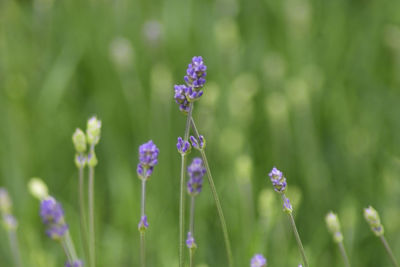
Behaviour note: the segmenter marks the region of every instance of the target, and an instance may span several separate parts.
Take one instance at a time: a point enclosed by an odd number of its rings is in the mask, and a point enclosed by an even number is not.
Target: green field
[[[288,183],[287,195],[291,199],[298,228],[311,266],[329,267],[344,266],[338,250],[326,228],[324,217],[331,209],[337,213],[341,221],[345,245],[353,267],[390,267],[390,261],[379,239],[373,235],[363,217],[363,208],[372,205],[380,212],[386,238],[400,261],[400,2],[392,0],[373,1],[369,0],[219,0],[189,1],[167,0],[87,0],[0,0],[0,187],[7,188],[14,203],[14,214],[19,221],[18,236],[24,266],[41,267],[64,266],[65,257],[60,246],[47,237],[39,213],[39,202],[30,195],[27,184],[31,177],[40,177],[47,183],[50,193],[62,203],[78,253],[82,255],[79,226],[78,189],[78,173],[74,163],[75,153],[71,138],[76,127],[85,128],[87,119],[93,115],[102,120],[102,136],[96,148],[98,162],[95,180],[95,217],[98,266],[140,266],[138,222],[140,218],[140,181],[137,177],[138,146],[152,139],[160,149],[159,163],[147,185],[146,207],[150,226],[146,234],[148,267],[178,267],[180,156],[176,149],[177,136],[183,136],[186,120],[174,100],[174,84],[181,84],[192,56],[203,56],[207,68],[207,80],[202,98],[195,105],[193,114],[200,132],[207,138],[207,153],[228,226],[236,267],[248,266],[254,253],[262,253],[268,260],[268,266],[297,266],[302,260],[278,195],[273,190],[268,174],[274,165],[284,172]],[[207,182],[196,201],[196,267],[228,267],[222,232],[209,186]],[[6,231],[0,228],[0,267],[13,266]],[[200,155],[194,149],[189,158]]]

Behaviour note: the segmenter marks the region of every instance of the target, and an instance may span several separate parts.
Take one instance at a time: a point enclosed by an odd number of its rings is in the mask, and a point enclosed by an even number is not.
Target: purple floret
[[[46,234],[51,238],[57,240],[63,237],[68,230],[68,226],[65,222],[64,216],[64,212],[60,203],[59,203],[52,197],[48,197],[42,201],[40,205],[40,215],[44,224],[46,225]]]
[[[273,167],[273,168],[269,174],[268,174],[276,192],[280,193],[284,193],[286,189],[287,184],[286,182],[286,178],[284,177],[282,172],[275,167]]]
[[[194,158],[192,162],[188,167],[189,180],[187,184],[188,191],[190,195],[194,196],[200,193],[202,189],[203,179],[204,174],[205,176],[206,170],[201,159],[199,158]]]
[[[266,267],[267,265],[267,260],[263,257],[264,256],[260,254],[256,254],[251,260],[251,267]]]
[[[76,260],[72,262],[67,261],[65,264],[65,267],[81,267],[83,266],[83,262],[80,260]]]
[[[148,178],[152,173],[155,165],[157,165],[158,161],[159,150],[152,140],[151,140],[146,143],[140,146],[139,149],[139,161],[140,161],[137,167],[137,172],[140,177],[144,178]]]

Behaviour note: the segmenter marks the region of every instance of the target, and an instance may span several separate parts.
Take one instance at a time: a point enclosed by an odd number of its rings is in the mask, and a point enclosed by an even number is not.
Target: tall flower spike
[[[151,140],[144,144],[139,147],[139,163],[137,168],[137,172],[140,178],[142,179],[146,179],[151,176],[152,173],[155,165],[159,162],[158,161],[159,150],[152,140]]]
[[[266,258],[262,257],[264,256],[260,254],[256,254],[251,260],[251,262],[250,266],[253,267],[265,267],[267,266],[267,262]]]
[[[192,62],[188,65],[187,71],[187,75],[183,78],[189,87],[193,87],[197,91],[204,86],[205,82],[206,72],[207,67],[204,65],[203,58],[200,56],[196,56],[192,58]]]
[[[380,221],[380,218],[378,213],[372,206],[368,206],[370,207],[364,209],[364,216],[366,220],[370,226],[372,231],[373,231],[376,236],[382,236],[384,233],[384,228]]]
[[[325,220],[329,231],[333,236],[333,238],[336,243],[339,243],[343,241],[343,234],[342,236],[339,220],[336,214],[332,212],[330,212],[326,215]]]
[[[187,184],[188,192],[191,196],[195,196],[201,192],[202,189],[203,179],[204,174],[205,176],[206,170],[204,166],[201,158],[194,158],[192,162],[188,167],[189,180]]]
[[[190,153],[191,149],[190,143],[188,141],[184,141],[181,137],[178,137],[177,142],[177,149],[180,154],[185,155],[189,153]]]
[[[189,101],[188,101],[186,96],[187,96],[188,89],[189,88],[184,85],[175,85],[174,87],[175,93],[174,98],[176,103],[179,104],[180,111],[186,114],[188,113],[189,109]]]
[[[68,225],[65,223],[64,214],[62,207],[53,197],[50,196],[45,199],[41,201],[40,210],[40,215],[44,224],[47,226],[46,233],[49,237],[55,240],[60,240],[66,233],[68,229]]]
[[[275,191],[282,194],[285,193],[287,185],[286,178],[284,177],[282,172],[275,167],[273,167],[273,168],[269,174],[270,179],[273,185]]]

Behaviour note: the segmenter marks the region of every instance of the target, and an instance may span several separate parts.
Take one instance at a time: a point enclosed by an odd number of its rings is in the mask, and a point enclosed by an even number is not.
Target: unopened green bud
[[[96,155],[94,151],[91,151],[88,155],[87,163],[89,165],[87,166],[94,167],[98,164],[98,161]]]
[[[75,147],[75,149],[78,153],[82,153],[86,151],[87,144],[86,141],[86,136],[84,132],[81,129],[77,128],[74,133],[72,137],[73,143]]]
[[[366,220],[369,224],[371,228],[375,235],[380,236],[382,236],[384,233],[384,228],[380,221],[380,219],[379,215],[375,209],[371,206],[368,206],[370,207],[364,209],[364,216]]]
[[[30,192],[33,196],[41,201],[42,200],[46,199],[48,196],[48,189],[46,184],[39,178],[34,177],[33,179],[32,177],[28,183],[28,187]]]
[[[87,161],[87,158],[81,153],[80,154],[76,154],[75,159],[75,163],[78,168],[82,168],[86,165]]]
[[[330,212],[326,215],[325,219],[327,226],[328,230],[333,234],[333,238],[335,242],[339,243],[343,241],[343,236],[341,232],[339,220],[336,214],[332,212]]]
[[[87,125],[86,133],[87,135],[87,141],[89,144],[90,145],[95,145],[99,142],[100,138],[101,126],[101,121],[96,118],[98,117],[94,116],[88,120]]]

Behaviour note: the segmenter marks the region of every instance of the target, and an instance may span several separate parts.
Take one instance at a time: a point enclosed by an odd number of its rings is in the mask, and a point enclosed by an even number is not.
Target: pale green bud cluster
[[[380,236],[382,236],[384,233],[384,228],[380,221],[380,218],[378,213],[372,206],[368,206],[370,207],[364,209],[364,216],[366,220],[370,226],[375,235]]]
[[[79,153],[83,153],[85,152],[87,147],[86,136],[84,132],[81,129],[77,128],[74,133],[72,137],[73,143],[75,147],[76,152]]]
[[[94,148],[98,143],[100,139],[101,125],[101,121],[96,118],[98,117],[94,116],[88,120],[87,124],[86,135],[82,130],[78,128],[75,131],[72,137],[72,139],[76,152],[75,159],[75,163],[78,168],[84,168],[86,164],[91,167],[97,166],[98,161],[95,152]],[[89,145],[89,150],[86,156],[85,152],[87,151],[87,145]]]
[[[101,125],[101,121],[96,118],[98,117],[94,116],[88,120],[87,125],[86,133],[87,137],[87,141],[90,146],[97,145],[100,139]]]
[[[340,225],[338,217],[335,213],[331,212],[330,212],[326,215],[325,219],[327,226],[328,230],[333,234],[333,238],[336,243],[339,243],[343,241],[343,236],[341,232]]]
[[[33,179],[32,177],[28,183],[28,187],[31,194],[40,201],[44,200],[45,199],[49,196],[48,193],[48,189],[46,184],[40,178],[34,177]]]

